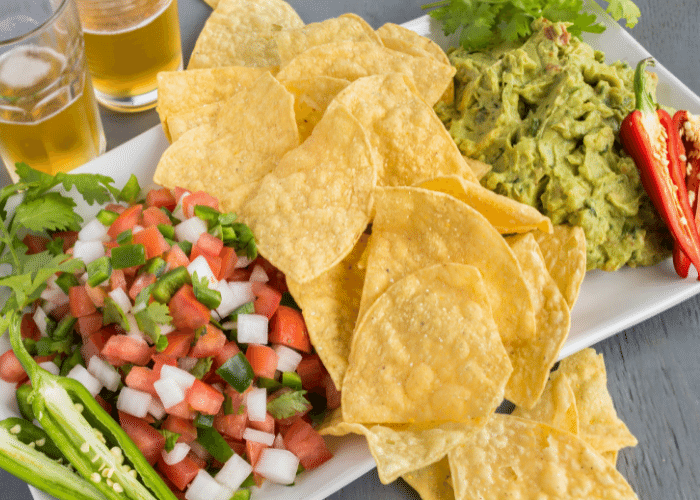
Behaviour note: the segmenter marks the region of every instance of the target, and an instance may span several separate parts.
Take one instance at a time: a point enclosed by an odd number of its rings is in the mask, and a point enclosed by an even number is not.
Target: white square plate
[[[700,284],[693,270],[689,278],[682,280],[677,277],[669,260],[655,267],[634,269],[626,268],[613,273],[594,271],[587,273],[579,297],[572,314],[572,329],[560,357],[565,357],[663,311],[700,292]],[[356,436],[328,440],[335,457],[317,469],[303,473],[292,487],[269,485],[254,493],[254,500],[322,500],[372,469],[375,465],[363,438]],[[118,185],[122,185],[132,173],[136,174],[143,186],[149,186],[158,159],[168,145],[161,128],[157,126],[80,168],[78,172],[97,172],[113,177]],[[588,0],[588,9],[596,13],[607,29],[602,35],[584,35],[585,42],[605,52],[608,62],[623,59],[633,66],[641,59],[649,56],[648,52],[594,3]],[[657,95],[660,102],[677,109],[700,110],[700,98],[658,63],[655,70],[659,77]],[[451,42],[443,36],[440,26],[427,15],[403,25],[423,35],[428,36],[446,48]],[[0,417],[17,413],[13,385],[0,383]],[[49,500],[51,497],[31,488],[36,500]],[[79,210],[89,213],[86,205],[80,205]]]

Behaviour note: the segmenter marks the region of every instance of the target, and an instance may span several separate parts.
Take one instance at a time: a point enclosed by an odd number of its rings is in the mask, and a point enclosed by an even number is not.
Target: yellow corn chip
[[[422,500],[455,500],[454,491],[452,485],[451,474],[448,457],[444,458],[432,464],[417,470],[412,471],[401,476],[420,496]]]
[[[218,114],[224,103],[224,101],[204,105],[197,109],[177,113],[170,115],[167,119],[167,129],[170,135],[171,142],[175,142],[188,131],[201,125],[215,125]]]

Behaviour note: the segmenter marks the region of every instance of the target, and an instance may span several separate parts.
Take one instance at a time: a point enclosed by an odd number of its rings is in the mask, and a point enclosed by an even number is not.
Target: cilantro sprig
[[[504,42],[512,42],[529,36],[532,32],[530,25],[535,20],[543,17],[553,22],[567,22],[572,24],[567,28],[569,32],[578,37],[584,32],[601,33],[606,28],[598,22],[595,14],[583,13],[583,0],[441,0],[421,6],[434,18],[442,23],[444,33],[448,36],[459,31],[459,44],[467,50],[481,49]],[[635,26],[641,14],[639,8],[630,0],[608,0],[607,12],[616,20],[626,19],[626,26],[630,28]]]
[[[102,204],[115,199],[121,199],[121,191],[113,186],[113,178],[98,174],[79,174],[61,173],[50,175],[34,169],[23,163],[16,163],[16,172],[19,178],[18,182],[0,189],[0,264],[10,268],[0,280],[0,286],[9,287],[11,293],[0,312],[0,335],[7,329],[10,316],[8,312],[21,309],[37,299],[46,286],[47,280],[57,272],[74,273],[84,269],[83,263],[63,253],[61,245],[51,244],[48,250],[35,254],[27,254],[28,249],[21,239],[28,233],[49,237],[54,231],[78,230],[83,220],[75,211],[76,203],[72,197],[62,194],[54,189],[60,186],[67,192],[74,188],[90,205],[97,203]],[[14,212],[9,208],[14,205]]]

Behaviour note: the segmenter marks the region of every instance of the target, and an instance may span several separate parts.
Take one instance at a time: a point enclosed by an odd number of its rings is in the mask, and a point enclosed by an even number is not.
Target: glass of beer
[[[98,101],[112,110],[127,112],[139,111],[155,107],[157,99],[157,74],[161,71],[174,71],[182,68],[182,56],[177,4],[177,0],[76,0],[83,28],[87,58]]]
[[[38,170],[51,174],[72,169],[96,157],[105,151],[106,143],[92,86],[85,59],[83,39],[77,9],[73,0],[0,0],[0,155],[12,177],[16,182],[15,162],[23,162]]]

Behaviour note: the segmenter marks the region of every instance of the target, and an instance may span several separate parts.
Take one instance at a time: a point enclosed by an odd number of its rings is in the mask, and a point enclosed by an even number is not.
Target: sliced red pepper
[[[635,74],[636,109],[625,118],[621,126],[620,135],[624,148],[634,160],[638,169],[643,186],[673,237],[676,244],[700,272],[700,239],[693,214],[690,207],[685,180],[685,162],[680,161],[683,147],[682,142],[670,116],[665,110],[658,109],[648,85],[648,78],[645,68],[654,61],[647,58],[638,64]],[[684,269],[674,260],[676,271],[681,277],[687,276],[687,268],[683,276]]]

